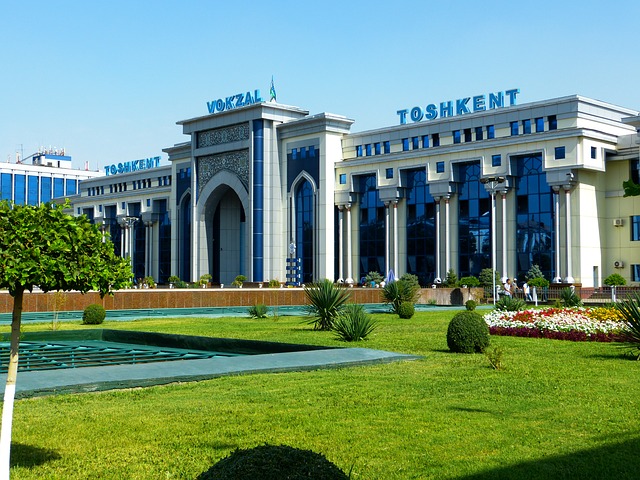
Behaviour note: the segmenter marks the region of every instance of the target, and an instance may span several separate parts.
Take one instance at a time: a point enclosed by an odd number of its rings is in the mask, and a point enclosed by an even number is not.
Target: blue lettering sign
[[[258,103],[263,101],[260,94],[260,90],[256,89],[252,94],[250,91],[245,93],[240,93],[230,96],[207,102],[207,107],[209,114],[217,113],[245,106],[253,105],[254,103]]]
[[[160,166],[161,157],[159,156],[149,158],[131,161],[105,166],[105,174],[106,176],[126,173],[158,167]]]
[[[406,124],[408,115],[413,122],[418,122],[424,119],[429,121],[439,117],[444,118],[454,116],[454,104],[455,106],[455,115],[461,115],[505,107],[505,97],[508,98],[509,106],[514,106],[517,102],[517,96],[520,92],[519,88],[503,91],[488,94],[488,106],[487,103],[487,95],[480,95],[442,102],[438,104],[430,103],[423,110],[420,106],[416,106],[410,109],[402,109],[397,111],[401,125]]]

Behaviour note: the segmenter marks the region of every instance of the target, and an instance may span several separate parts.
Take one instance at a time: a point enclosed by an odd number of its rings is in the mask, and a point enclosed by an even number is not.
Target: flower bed
[[[491,334],[496,335],[559,339],[577,341],[600,341],[604,342],[621,341],[623,333],[626,328],[618,311],[612,307],[584,308],[549,308],[537,310],[535,309],[513,312],[495,310],[483,316],[489,326]]]

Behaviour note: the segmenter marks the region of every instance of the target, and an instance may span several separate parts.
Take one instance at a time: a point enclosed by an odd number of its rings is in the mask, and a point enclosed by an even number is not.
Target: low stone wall
[[[106,310],[135,309],[223,307],[242,306],[252,306],[260,303],[269,306],[304,305],[306,301],[303,288],[235,288],[173,289],[159,288],[157,289],[134,289],[117,291],[111,296],[106,296],[102,299],[95,291],[84,294],[77,292],[64,292],[64,303],[59,307],[59,311],[81,311],[88,305],[95,303],[103,305]],[[435,289],[422,289],[417,303],[443,305],[462,305],[470,298],[477,300],[482,297],[483,289],[456,289],[439,288]],[[48,312],[54,310],[55,293],[25,292],[23,304],[23,312]],[[381,288],[351,288],[352,302],[363,304],[383,303]],[[13,298],[5,291],[0,291],[0,313],[10,313],[13,308]]]

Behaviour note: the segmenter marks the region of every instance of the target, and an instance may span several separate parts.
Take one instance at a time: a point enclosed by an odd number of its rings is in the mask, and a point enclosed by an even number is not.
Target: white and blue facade
[[[620,273],[631,282],[640,282],[640,197],[623,197],[622,181],[638,177],[640,119],[638,111],[575,95],[520,105],[517,89],[398,109],[398,125],[351,134],[353,119],[328,113],[311,115],[304,109],[261,100],[258,90],[207,103],[207,115],[178,122],[188,141],[165,149],[168,166],[139,161],[134,169],[109,168],[108,175],[83,181],[73,202],[75,212],[92,214],[120,243],[120,253],[133,252],[137,276],[151,275],[163,283],[171,274],[192,281],[209,272],[215,282],[228,284],[240,273],[252,281],[285,280],[287,257],[301,258],[302,283],[327,278],[355,283],[370,271],[417,274],[424,286],[436,281],[452,268],[458,276],[475,275],[492,265],[504,276],[523,278],[533,263],[539,265],[548,279],[597,287],[609,273]]]

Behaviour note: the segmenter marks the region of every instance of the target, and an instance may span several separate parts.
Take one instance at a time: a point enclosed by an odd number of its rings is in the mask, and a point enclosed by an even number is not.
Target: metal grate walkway
[[[99,366],[128,365],[181,360],[209,359],[217,357],[233,357],[239,354],[215,352],[162,348],[149,346],[118,344],[107,342],[83,341],[85,342],[59,342],[53,343],[31,342],[20,342],[19,371],[51,370]],[[9,360],[10,343],[6,342],[0,342],[0,373],[6,373]]]

